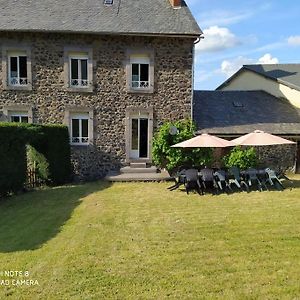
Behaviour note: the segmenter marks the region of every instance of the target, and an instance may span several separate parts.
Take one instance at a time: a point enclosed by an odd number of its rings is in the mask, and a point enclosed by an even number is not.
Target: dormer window
[[[113,0],[104,0],[104,5],[111,6],[109,5],[113,5]]]

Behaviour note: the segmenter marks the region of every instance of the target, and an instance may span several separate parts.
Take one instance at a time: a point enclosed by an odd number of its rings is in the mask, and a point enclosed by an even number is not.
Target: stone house
[[[31,1],[0,1],[0,44],[1,48],[0,81],[0,108],[2,121],[38,123],[64,123],[69,127],[74,173],[77,178],[91,179],[102,177],[109,171],[131,163],[141,162],[151,164],[151,143],[154,130],[162,123],[168,120],[190,117],[193,92],[193,66],[194,44],[202,33],[185,2],[180,0],[87,0],[83,2],[72,0],[58,1],[41,0]]]

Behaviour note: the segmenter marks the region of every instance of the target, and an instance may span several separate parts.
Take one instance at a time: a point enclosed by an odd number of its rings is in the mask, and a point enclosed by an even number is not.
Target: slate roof
[[[107,34],[172,35],[188,35],[196,37],[202,34],[200,29],[184,1],[183,6],[179,9],[174,9],[168,0],[114,0],[112,6],[104,5],[104,0],[14,0],[10,1],[6,0],[0,0],[0,31],[4,31],[71,32]]]
[[[300,90],[300,64],[256,64],[252,65],[245,65],[236,73],[217,88],[220,89],[225,86],[233,79],[239,75],[239,74],[245,70],[249,70],[253,72],[257,73],[265,77],[283,84],[295,89]]]
[[[239,135],[248,133],[257,130],[262,130],[273,134],[292,135],[300,135],[300,110],[292,105],[286,100],[279,99],[263,91],[195,91],[193,105],[193,117],[197,125],[199,133],[205,132],[213,134],[228,135]]]

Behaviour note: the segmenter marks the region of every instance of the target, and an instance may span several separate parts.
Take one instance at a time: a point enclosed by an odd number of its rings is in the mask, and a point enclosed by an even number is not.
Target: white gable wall
[[[291,88],[285,85],[270,79],[268,79],[263,76],[247,70],[242,71],[237,77],[233,78],[226,86],[220,89],[224,91],[231,91],[236,90],[241,91],[262,90],[277,97],[284,98],[288,100],[291,104],[299,108],[300,108],[300,91]]]

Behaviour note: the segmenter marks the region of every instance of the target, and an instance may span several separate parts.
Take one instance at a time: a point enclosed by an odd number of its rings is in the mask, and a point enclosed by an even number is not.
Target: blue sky
[[[201,29],[204,33],[205,39],[201,40],[196,46],[195,73],[195,89],[210,90],[214,89],[240,68],[243,64],[260,63],[300,63],[300,2],[293,0],[276,0],[270,1],[256,0],[242,1],[233,0],[229,1],[219,0],[186,0]]]

